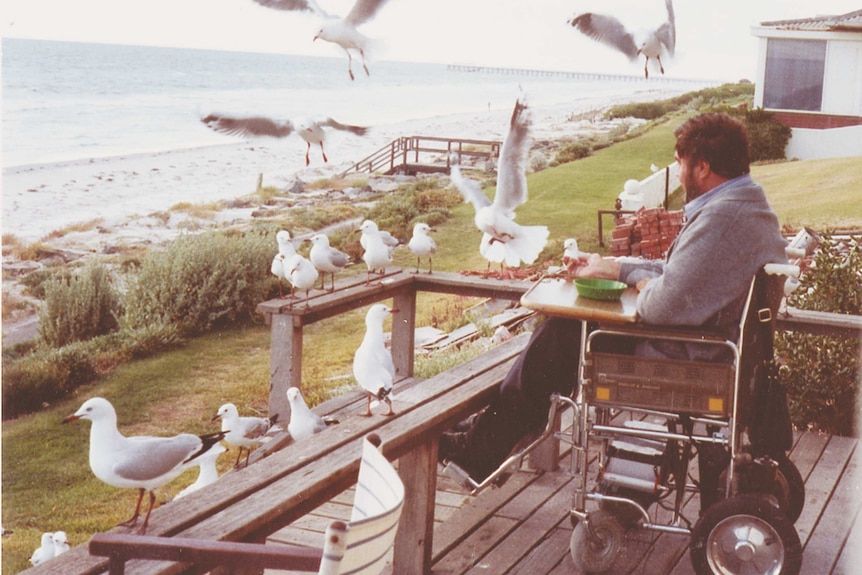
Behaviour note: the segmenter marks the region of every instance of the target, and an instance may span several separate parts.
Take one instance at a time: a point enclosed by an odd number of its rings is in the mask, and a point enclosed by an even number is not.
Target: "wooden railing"
[[[397,414],[393,417],[363,417],[364,401],[359,393],[350,393],[327,403],[326,409],[335,410],[346,416],[333,432],[323,432],[312,441],[292,442],[277,450],[273,445],[257,451],[267,455],[266,463],[223,475],[216,483],[193,495],[154,510],[148,534],[164,537],[184,537],[222,541],[262,541],[270,534],[306,514],[356,482],[362,437],[373,431],[383,438],[383,453],[390,459],[399,459],[406,490],[405,511],[395,550],[393,573],[419,575],[430,572],[437,457],[437,440],[441,432],[487,403],[529,337],[524,334],[428,380],[419,382],[412,377],[416,297],[419,292],[434,292],[517,301],[530,285],[526,282],[477,278],[450,273],[418,274],[396,271],[381,278],[381,282],[366,286],[363,278],[343,279],[334,293],[322,293],[312,298],[307,308],[302,301],[291,306],[286,300],[270,300],[257,307],[267,317],[272,329],[271,356],[272,412],[287,414],[286,387],[301,383],[303,326],[390,298],[400,311],[392,329],[392,349],[398,381]],[[790,309],[790,314],[778,318],[779,329],[862,337],[862,317]],[[83,544],[49,562],[26,571],[29,575],[61,573],[69,575],[93,575],[107,571],[108,559],[91,556]],[[158,575],[197,572],[185,565],[148,561],[131,562],[128,573]]]
[[[501,143],[496,141],[456,138],[449,138],[426,136],[405,136],[395,140],[359,161],[338,176],[342,177],[351,172],[370,173],[381,171],[385,174],[403,173],[412,174],[419,172],[449,172],[451,157],[456,157],[460,164],[464,157],[484,158],[493,163],[499,156]],[[443,154],[444,158],[442,162],[430,156]]]

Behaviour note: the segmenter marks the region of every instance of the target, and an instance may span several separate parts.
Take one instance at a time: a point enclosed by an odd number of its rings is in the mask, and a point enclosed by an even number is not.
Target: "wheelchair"
[[[690,537],[690,557],[695,573],[728,575],[759,574],[797,575],[802,563],[802,546],[794,525],[804,506],[804,482],[799,472],[786,454],[793,437],[788,420],[782,429],[764,430],[761,421],[769,401],[787,402],[782,391],[777,400],[763,387],[778,384],[763,375],[773,363],[773,324],[787,279],[798,278],[798,268],[788,264],[768,264],[753,278],[744,302],[736,342],[720,334],[636,325],[590,323],[584,328],[580,345],[579,389],[575,397],[553,396],[546,430],[509,458],[481,484],[464,477],[462,482],[476,492],[506,476],[525,456],[552,435],[571,444],[575,488],[570,515],[574,527],[570,544],[572,560],[583,573],[602,574],[625,572],[627,536],[636,529]],[[633,344],[646,341],[659,346],[695,346],[712,358],[709,362],[646,356],[633,352]],[[553,428],[559,412],[570,407],[575,417],[570,436],[563,436]],[[701,508],[693,512],[690,498],[698,494]],[[696,478],[689,472],[696,465]]]

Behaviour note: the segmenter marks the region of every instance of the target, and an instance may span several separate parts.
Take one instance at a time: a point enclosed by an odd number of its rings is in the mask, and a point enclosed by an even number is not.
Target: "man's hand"
[[[576,259],[570,259],[565,262],[568,271],[577,277],[591,277],[617,280],[619,276],[620,265],[616,260],[609,258],[603,258],[597,254],[589,254]]]

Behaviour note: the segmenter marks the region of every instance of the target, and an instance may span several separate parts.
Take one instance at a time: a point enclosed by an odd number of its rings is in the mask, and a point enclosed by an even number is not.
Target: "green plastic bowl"
[[[592,299],[611,301],[619,299],[628,286],[624,283],[614,280],[595,278],[579,278],[574,280],[575,287],[580,296]]]

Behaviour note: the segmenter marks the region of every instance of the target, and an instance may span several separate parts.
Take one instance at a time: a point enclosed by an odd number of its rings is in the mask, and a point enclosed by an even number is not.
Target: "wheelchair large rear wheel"
[[[699,574],[732,575],[797,575],[801,567],[802,549],[798,534],[789,518],[764,495],[745,494],[719,501],[707,508],[692,530],[690,548],[691,561],[695,572]]]
[[[625,531],[619,520],[611,512],[601,509],[589,513],[586,521],[581,521],[576,524],[573,531],[570,546],[570,550],[573,561],[583,572],[595,575],[610,572],[618,562],[624,560],[626,555],[626,540]]]

